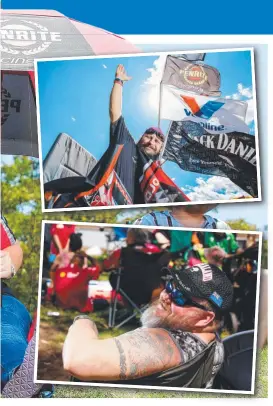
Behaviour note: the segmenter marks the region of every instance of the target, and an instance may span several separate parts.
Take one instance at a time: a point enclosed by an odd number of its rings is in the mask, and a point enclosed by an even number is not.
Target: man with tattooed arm
[[[216,266],[202,263],[192,267],[183,267],[175,266],[169,269],[165,288],[157,301],[153,302],[141,317],[142,327],[114,338],[99,339],[96,325],[88,316],[82,315],[76,317],[68,332],[63,349],[63,364],[66,371],[81,381],[86,381],[122,384],[174,387],[211,388],[215,377],[221,366],[224,359],[223,345],[217,333],[220,326],[221,314],[231,306],[233,293],[233,289],[231,284],[224,273]]]

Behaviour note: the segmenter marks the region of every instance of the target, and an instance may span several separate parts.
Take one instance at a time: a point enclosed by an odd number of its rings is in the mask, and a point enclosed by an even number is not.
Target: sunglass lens
[[[167,283],[165,287],[166,291],[168,294],[172,293],[173,289],[173,286],[171,282],[170,281],[168,282]]]
[[[177,305],[181,306],[185,305],[186,301],[186,299],[183,294],[179,291],[175,289],[173,289],[172,294],[172,298],[173,300]]]

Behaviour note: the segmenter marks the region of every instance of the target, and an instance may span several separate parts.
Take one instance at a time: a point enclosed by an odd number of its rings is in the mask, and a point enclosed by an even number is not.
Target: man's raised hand
[[[117,68],[116,72],[115,77],[121,79],[123,81],[128,81],[132,79],[132,77],[128,76],[123,65],[121,64],[120,63],[117,67]]]

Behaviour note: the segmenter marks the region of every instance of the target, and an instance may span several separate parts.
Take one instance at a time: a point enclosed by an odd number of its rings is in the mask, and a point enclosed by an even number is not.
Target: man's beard
[[[141,318],[140,320],[143,327],[152,328],[156,328],[154,327],[161,328],[168,328],[172,327],[169,324],[167,319],[168,315],[166,317],[158,316],[156,314],[156,309],[158,305],[159,301],[160,300],[155,300],[157,301],[154,301],[152,305],[151,305],[142,313]]]
[[[140,151],[145,154],[146,157],[154,161],[159,159],[159,156],[160,154],[149,153],[149,148],[147,152],[146,149],[148,149],[144,146],[138,143],[137,145],[138,145]]]
[[[169,318],[170,313],[167,313],[165,317],[159,316],[156,315],[156,309],[160,300],[157,300],[151,305],[142,313],[140,321],[141,321],[142,327],[149,328],[162,328],[170,330],[179,330],[183,331],[188,332],[192,331],[192,315],[185,315],[177,319]]]

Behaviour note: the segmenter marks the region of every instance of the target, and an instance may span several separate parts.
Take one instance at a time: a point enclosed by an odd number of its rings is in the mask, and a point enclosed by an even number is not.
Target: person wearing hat
[[[109,111],[110,117],[110,141],[107,149],[86,177],[80,176],[58,179],[45,183],[44,188],[45,203],[47,208],[57,208],[124,205],[165,202],[177,202],[189,200],[185,194],[162,169],[160,156],[164,143],[165,137],[161,129],[157,127],[148,127],[137,142],[127,128],[122,112],[123,86],[132,78],[126,74],[124,66],[120,64],[116,69],[113,86],[111,91]]]
[[[164,144],[164,135],[161,129],[157,127],[151,127],[145,130],[137,143],[130,133],[125,123],[124,117],[122,115],[122,105],[123,87],[126,82],[132,79],[130,76],[128,76],[123,65],[119,64],[116,69],[114,81],[110,97],[110,106],[109,110],[110,116],[110,143],[115,143],[124,146],[119,156],[120,166],[124,160],[124,167],[127,173],[125,179],[129,181],[124,185],[133,199],[133,203],[144,203],[142,193],[140,192],[139,179],[142,173],[142,163],[150,159],[157,160]]]
[[[215,377],[224,360],[223,345],[217,333],[219,329],[223,312],[227,311],[232,304],[233,290],[232,285],[224,273],[217,266],[206,264],[199,264],[192,267],[178,267],[168,268],[166,285],[158,300],[153,302],[142,315],[142,327],[117,337],[99,340],[97,326],[91,319],[84,315],[77,316],[68,332],[63,349],[63,365],[65,370],[81,381],[104,382],[131,385],[143,385],[167,387],[211,388]]]

